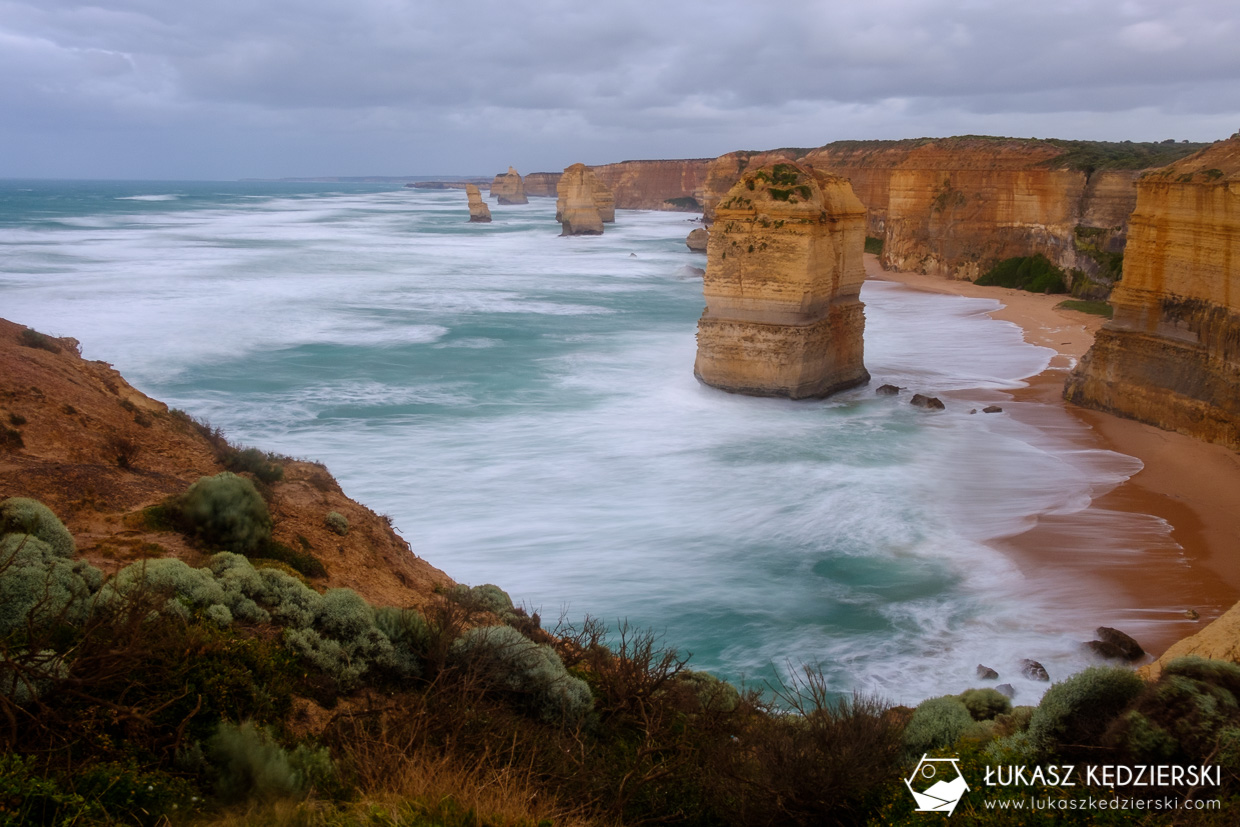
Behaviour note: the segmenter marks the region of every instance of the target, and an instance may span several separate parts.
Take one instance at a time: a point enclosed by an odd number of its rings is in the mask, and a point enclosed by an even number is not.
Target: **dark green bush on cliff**
[[[265,502],[250,481],[231,472],[223,472],[212,477],[202,477],[190,487],[177,504],[182,522],[188,530],[210,545],[239,553],[253,553],[271,537],[272,521]]]
[[[1092,667],[1050,687],[1032,715],[1028,730],[1029,743],[1041,754],[1058,754],[1071,751],[1078,745],[1089,746],[1098,744],[1108,725],[1144,690],[1145,682],[1129,669],[1108,667]]]
[[[976,280],[976,284],[986,286],[998,286],[1025,290],[1029,292],[1057,294],[1069,292],[1069,280],[1066,274],[1049,261],[1045,256],[1038,254],[1033,256],[1012,258],[1001,261]]]
[[[1106,736],[1106,742],[1135,761],[1158,763],[1219,763],[1233,771],[1240,770],[1240,667],[1233,663],[1190,656],[1173,660],[1167,666],[1156,683],[1148,686],[1130,710],[1113,723]]]

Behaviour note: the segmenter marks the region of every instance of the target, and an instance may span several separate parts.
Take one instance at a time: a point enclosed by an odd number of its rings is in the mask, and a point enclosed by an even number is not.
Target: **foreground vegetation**
[[[1001,763],[1214,763],[1225,767],[1223,789],[1170,790],[1175,796],[1233,797],[1240,789],[1240,666],[1191,658],[1174,662],[1153,685],[1126,669],[1094,668],[1051,687],[1039,707],[1015,707],[994,688],[931,699],[910,711],[864,697],[836,698],[819,672],[808,670],[765,692],[743,691],[687,666],[687,660],[648,632],[586,620],[548,630],[493,585],[447,589],[420,611],[371,605],[349,589],[316,590],[288,566],[259,557],[272,520],[249,471],[202,478],[160,512],[204,550],[201,568],[168,557],[134,562],[107,577],[77,556],[73,538],[52,512],[34,500],[12,498],[0,509],[0,824],[601,825],[659,823],[722,825],[921,823],[903,781],[922,754],[961,756],[974,791],[953,817],[968,824],[1062,822],[1062,813],[999,815],[982,809],[982,797],[1027,795],[1028,789],[982,790],[984,770]],[[1046,789],[1048,795],[1092,796],[1106,791],[1077,788]],[[1083,811],[1077,823],[1109,823]]]

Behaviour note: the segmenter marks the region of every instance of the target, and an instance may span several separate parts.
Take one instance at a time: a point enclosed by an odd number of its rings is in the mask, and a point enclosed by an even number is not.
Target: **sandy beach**
[[[1141,642],[1155,656],[1179,639],[1197,631],[1240,599],[1240,557],[1234,548],[1240,535],[1240,513],[1233,507],[1240,488],[1240,455],[1226,448],[1136,422],[1066,404],[1061,396],[1067,373],[1087,351],[1103,318],[1056,306],[1066,297],[1036,294],[919,274],[883,270],[874,255],[866,255],[867,278],[895,282],[922,291],[999,300],[1003,306],[989,315],[1019,325],[1027,342],[1057,351],[1046,370],[1026,380],[1028,387],[1010,393],[996,393],[996,405],[1008,400],[1007,414],[1075,441],[1084,450],[1101,448],[1134,457],[1145,467],[1126,482],[1096,498],[1081,517],[1044,517],[1033,529],[999,543],[1021,567],[1053,566],[1107,580],[1117,588],[1134,618],[1141,618]],[[1171,527],[1170,543],[1155,536],[1134,538],[1131,557],[1114,566],[1062,541],[1071,519],[1100,519],[1108,510],[1148,515],[1166,521]],[[1196,619],[1187,616],[1190,609],[1200,614]]]

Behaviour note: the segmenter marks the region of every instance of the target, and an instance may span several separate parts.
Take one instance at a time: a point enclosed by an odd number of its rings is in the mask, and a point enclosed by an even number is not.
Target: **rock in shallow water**
[[[916,394],[910,399],[910,404],[917,407],[929,410],[945,410],[945,406],[943,402],[936,397],[929,397],[922,394]]]
[[[1021,672],[1023,676],[1032,680],[1041,681],[1045,682],[1050,680],[1049,676],[1044,666],[1038,662],[1030,659],[1025,659],[1020,662]]]
[[[979,664],[976,671],[978,679],[987,680],[998,680],[999,674],[995,670],[989,667]]]

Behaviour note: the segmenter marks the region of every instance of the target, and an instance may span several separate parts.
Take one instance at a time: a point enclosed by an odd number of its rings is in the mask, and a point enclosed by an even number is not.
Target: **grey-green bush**
[[[958,697],[968,710],[975,721],[993,720],[999,715],[1011,712],[1012,706],[1008,698],[993,688],[968,689]]]
[[[954,696],[945,696],[929,699],[918,705],[905,728],[903,738],[906,752],[910,755],[919,756],[931,750],[949,746],[969,731],[975,723],[968,709],[960,699]]]
[[[13,497],[0,502],[0,535],[11,534],[27,534],[35,537],[47,544],[56,556],[66,559],[72,559],[76,553],[76,544],[71,534],[51,510],[38,501],[29,498]]]
[[[349,530],[349,524],[347,518],[335,511],[329,511],[325,518],[325,522],[329,529],[341,536],[347,535]]]
[[[516,617],[514,610],[514,605],[509,595],[501,588],[493,584],[484,584],[479,586],[471,587],[461,584],[454,587],[452,595],[461,603],[471,608],[492,612],[507,622]]]
[[[242,553],[253,552],[270,539],[272,523],[266,504],[251,481],[230,472],[223,472],[212,477],[203,477],[193,484],[179,500],[178,509],[183,524],[206,543],[228,550]]]
[[[1144,689],[1145,682],[1131,670],[1109,667],[1091,667],[1049,688],[1031,717],[1028,732],[1029,742],[1040,754],[1052,754],[1063,751],[1068,745],[1095,745],[1108,726]]]
[[[374,610],[375,624],[387,637],[393,646],[393,662],[398,673],[403,677],[414,677],[421,673],[421,658],[428,648],[430,637],[430,629],[424,617],[417,610],[391,607],[379,607]]]
[[[102,580],[102,573],[85,562],[66,559],[51,545],[31,534],[8,533],[0,537],[0,637],[8,637],[25,631],[29,626],[37,630],[46,628],[48,624],[60,621],[76,625],[84,621],[91,611],[93,596]]]
[[[237,801],[247,798],[272,799],[282,797],[299,797],[305,794],[314,783],[334,773],[327,749],[314,750],[300,745],[291,755],[251,722],[238,725],[222,721],[215,734],[206,742],[204,754],[216,777],[215,785],[217,794],[226,801]]]
[[[375,623],[375,611],[366,601],[350,589],[339,588],[327,591],[318,602],[313,628],[288,629],[285,633],[286,645],[337,681],[341,688],[347,689],[355,685],[371,668],[398,669],[398,659],[390,641]]]
[[[472,628],[453,644],[451,656],[455,663],[474,669],[495,687],[523,695],[529,708],[545,720],[572,724],[580,721],[593,708],[593,698],[588,685],[580,679],[570,675],[551,646],[536,644],[508,625]]]
[[[731,712],[738,706],[740,698],[738,690],[730,684],[707,672],[684,669],[675,676],[677,680],[691,689],[698,705],[702,711]]]

